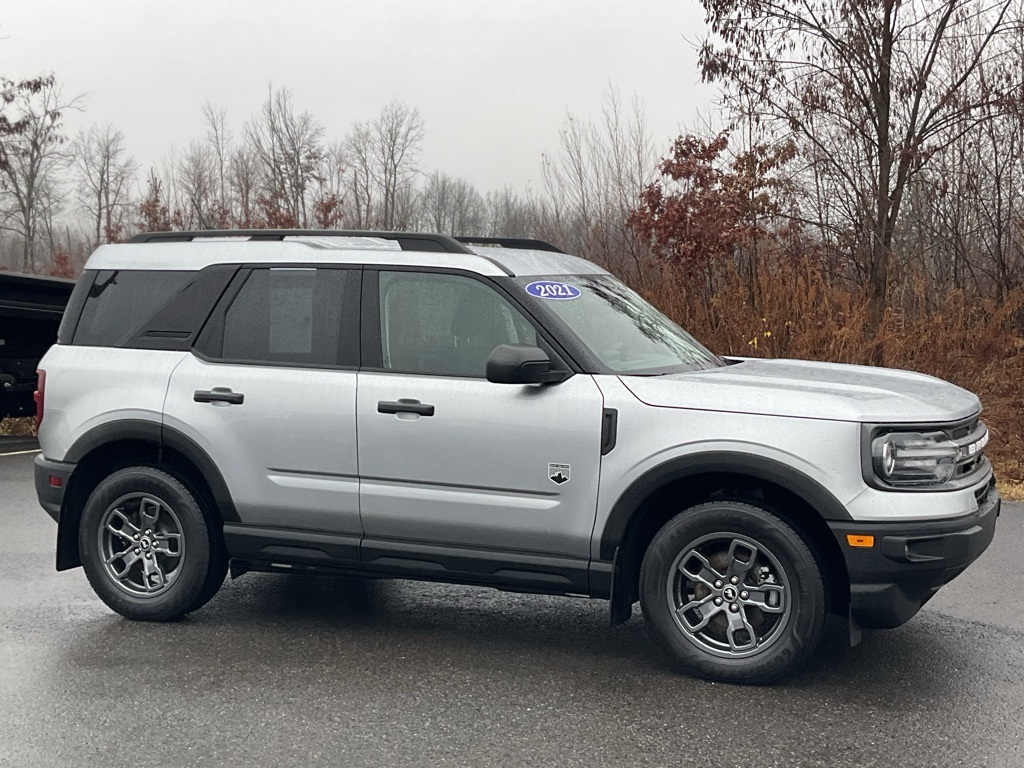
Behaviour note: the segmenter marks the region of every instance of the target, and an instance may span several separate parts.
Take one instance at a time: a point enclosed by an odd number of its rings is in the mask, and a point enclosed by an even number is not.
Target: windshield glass
[[[554,312],[595,356],[613,373],[650,375],[722,367],[725,363],[628,287],[610,275],[569,276],[516,278],[516,281],[532,299]]]

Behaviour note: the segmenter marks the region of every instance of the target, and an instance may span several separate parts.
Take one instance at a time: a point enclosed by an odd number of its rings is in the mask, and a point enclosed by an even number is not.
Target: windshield
[[[531,298],[552,311],[604,365],[614,373],[653,375],[720,367],[726,364],[628,287],[610,275],[569,276],[516,278],[516,281]]]

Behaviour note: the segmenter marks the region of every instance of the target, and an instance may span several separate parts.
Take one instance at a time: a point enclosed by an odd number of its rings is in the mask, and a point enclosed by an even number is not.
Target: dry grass
[[[709,300],[700,282],[689,279],[679,271],[664,270],[659,280],[640,288],[646,296],[716,352],[744,356],[787,357],[862,364],[870,364],[875,343],[881,343],[885,365],[934,375],[977,393],[982,401],[992,440],[987,451],[1006,487],[1024,486],[1024,410],[1021,396],[1024,379],[1024,339],[1017,328],[1024,306],[1024,292],[1017,292],[999,303],[954,291],[938,296],[926,289],[926,280],[905,279],[896,294],[879,335],[869,332],[867,302],[861,293],[836,287],[812,263],[789,263],[761,273],[752,292],[747,281],[735,273],[719,275],[714,296]]]
[[[26,437],[35,435],[34,419],[30,417],[26,418],[4,418],[0,419],[0,435]]]

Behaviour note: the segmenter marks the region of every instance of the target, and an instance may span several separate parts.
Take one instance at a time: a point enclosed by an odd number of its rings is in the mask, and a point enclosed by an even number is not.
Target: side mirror
[[[499,345],[493,350],[486,363],[486,379],[492,383],[523,384],[557,383],[565,380],[572,374],[568,371],[552,370],[550,358],[543,350],[537,347],[525,345]]]

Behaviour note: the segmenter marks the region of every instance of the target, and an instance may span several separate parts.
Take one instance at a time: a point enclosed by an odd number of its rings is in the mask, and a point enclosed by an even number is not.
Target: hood
[[[648,377],[621,376],[622,383],[642,402],[652,406],[858,422],[890,423],[947,422],[968,418],[981,410],[981,403],[976,395],[949,383],[927,375],[894,369],[792,360],[741,359],[739,363],[715,369]]]

